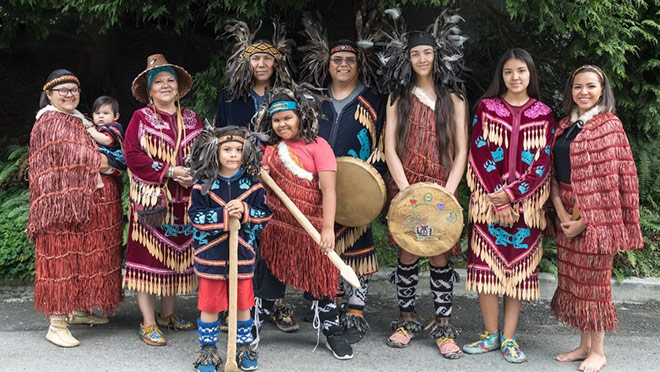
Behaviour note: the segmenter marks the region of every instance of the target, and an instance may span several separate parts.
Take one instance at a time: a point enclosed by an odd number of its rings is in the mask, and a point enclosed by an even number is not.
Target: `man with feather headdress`
[[[308,44],[299,49],[304,54],[300,79],[319,87],[326,86],[326,99],[322,105],[322,113],[326,118],[319,118],[319,136],[328,141],[336,156],[351,156],[372,164],[382,174],[385,170],[382,135],[385,115],[385,98],[375,89],[378,60],[375,51],[374,44],[378,34],[375,27],[378,19],[378,11],[372,11],[363,19],[363,12],[356,13],[356,30],[359,41],[341,40],[334,42],[329,49],[327,38],[319,22],[313,19],[307,13],[303,17],[304,32],[308,39]],[[363,315],[371,275],[378,270],[378,263],[370,224],[357,227],[348,227],[337,224],[335,228],[337,235],[336,249],[346,263],[350,265],[359,276],[361,288],[357,289],[347,285],[343,285],[345,297],[345,315],[342,319],[347,341],[351,343],[357,343],[370,327]]]
[[[292,82],[291,72],[295,70],[291,60],[291,53],[294,43],[292,39],[286,39],[286,28],[277,19],[273,21],[274,32],[272,42],[261,39],[255,41],[255,37],[260,28],[261,24],[252,33],[245,22],[231,19],[225,22],[225,36],[237,39],[231,55],[227,61],[224,81],[226,88],[221,91],[215,116],[215,127],[222,127],[231,125],[248,127],[251,119],[265,99],[265,91],[276,86],[290,86]]]
[[[260,39],[254,40],[261,24],[252,33],[245,22],[231,19],[225,22],[225,37],[232,37],[236,39],[231,56],[227,59],[225,78],[226,88],[221,91],[216,110],[215,121],[215,127],[236,126],[250,128],[251,119],[265,101],[266,91],[270,90],[275,87],[290,87],[293,82],[291,72],[295,70],[291,60],[291,54],[294,43],[292,39],[287,39],[285,26],[276,18],[273,22],[273,36],[272,41]],[[276,300],[282,298],[284,294],[261,293],[259,283],[262,279],[262,274],[256,274],[256,296],[275,305],[263,307],[269,309],[268,314],[261,315],[270,318],[280,330],[287,332],[296,332],[300,327],[293,318],[293,311],[290,306],[282,303],[274,304]],[[270,277],[267,268],[257,269],[257,272]],[[226,325],[223,320],[222,329],[226,331]]]

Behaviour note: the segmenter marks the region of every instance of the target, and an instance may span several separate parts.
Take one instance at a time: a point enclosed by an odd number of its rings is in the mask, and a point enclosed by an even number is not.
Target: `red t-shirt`
[[[329,144],[321,137],[317,136],[315,141],[307,143],[303,140],[292,141],[288,140],[283,141],[288,148],[289,155],[292,161],[307,171],[315,175],[320,171],[337,171],[337,166],[336,159],[333,151]],[[268,165],[272,156],[279,156],[274,152],[279,151],[279,143],[266,148],[262,162],[264,165]]]

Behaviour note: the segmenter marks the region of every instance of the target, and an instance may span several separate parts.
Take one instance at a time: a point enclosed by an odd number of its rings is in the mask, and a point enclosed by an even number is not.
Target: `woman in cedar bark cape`
[[[79,79],[68,70],[60,69],[51,73],[43,87],[39,111],[31,135],[29,153],[30,210],[27,231],[28,238],[35,243],[35,307],[51,319],[46,339],[57,346],[74,347],[80,344],[71,334],[67,324],[107,324],[107,319],[93,314],[90,309],[101,308],[105,314],[115,310],[121,300],[121,259],[122,213],[120,188],[110,176],[103,176],[105,188],[95,189],[102,159],[96,143],[85,130],[94,125],[77,110],[81,93]]]
[[[568,79],[564,91],[564,112],[568,114],[558,125],[554,147],[555,175],[552,186],[552,201],[557,213],[558,285],[550,307],[557,318],[582,332],[578,349],[555,356],[556,361],[567,362],[583,360],[578,369],[584,371],[598,371],[606,362],[603,345],[605,331],[613,331],[619,323],[611,295],[612,257],[620,251],[642,248],[643,244],[639,223],[639,201],[637,172],[628,141],[621,122],[614,114],[615,100],[607,78],[598,66],[584,65],[575,70]]]
[[[477,354],[500,349],[505,360],[512,363],[522,363],[527,359],[519,346],[515,336],[522,300],[538,300],[539,294],[537,265],[542,257],[542,231],[545,227],[544,205],[550,193],[551,148],[553,140],[554,120],[552,110],[539,99],[538,77],[534,63],[529,53],[521,49],[511,49],[501,57],[490,86],[478,104],[473,121],[468,162],[467,181],[472,192],[469,207],[467,289],[478,292],[485,331],[478,340],[462,347],[466,353]],[[498,314],[498,298],[503,295],[504,311],[503,327],[500,333]]]
[[[185,158],[189,154],[193,143],[204,128],[196,113],[180,106],[179,99],[189,93],[192,83],[191,75],[181,67],[169,63],[161,53],[147,57],[147,68],[136,77],[132,84],[132,92],[135,98],[148,106],[135,111],[126,131],[125,142],[126,160],[130,176],[130,199],[129,226],[124,287],[138,292],[137,297],[143,320],[140,326],[140,336],[145,343],[154,346],[166,345],[166,341],[158,325],[179,330],[191,330],[196,327],[190,322],[177,317],[174,313],[175,295],[194,292],[197,284],[193,269],[192,226],[186,212],[193,182],[189,169],[184,167]],[[160,316],[155,316],[155,295],[161,295]]]

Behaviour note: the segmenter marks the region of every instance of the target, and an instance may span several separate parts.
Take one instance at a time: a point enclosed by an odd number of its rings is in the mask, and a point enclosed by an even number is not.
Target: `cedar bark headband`
[[[245,138],[241,136],[235,135],[228,135],[217,138],[218,144],[219,145],[221,145],[228,142],[236,142],[243,143],[245,142]]]
[[[47,91],[58,85],[66,83],[74,83],[80,87],[80,83],[77,77],[72,75],[64,75],[59,77],[58,77],[49,81],[44,85],[42,89],[43,91]]]

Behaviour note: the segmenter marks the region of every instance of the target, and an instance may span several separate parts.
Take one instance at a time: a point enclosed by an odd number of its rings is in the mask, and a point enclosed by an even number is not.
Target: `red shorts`
[[[228,280],[219,280],[199,278],[198,309],[204,312],[215,313],[228,310],[229,286]],[[237,310],[249,310],[254,304],[254,298],[253,281],[250,277],[249,279],[238,279],[237,292]]]

